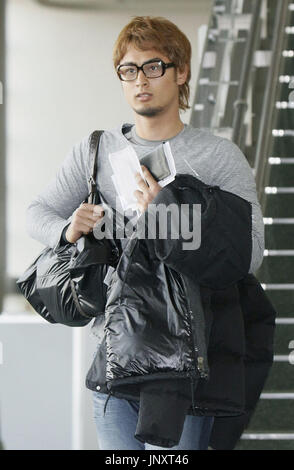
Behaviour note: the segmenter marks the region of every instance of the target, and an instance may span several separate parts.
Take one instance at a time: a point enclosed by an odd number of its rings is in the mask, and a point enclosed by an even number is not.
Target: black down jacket
[[[167,186],[161,190],[137,223],[136,230],[126,245],[108,288],[105,315],[96,319],[95,327],[100,343],[86,380],[86,387],[123,398],[141,400],[138,424],[135,436],[140,440],[161,446],[171,447],[177,444],[181,435],[185,414],[216,416],[238,416],[245,411],[245,385],[246,337],[243,306],[246,305],[246,290],[241,285],[254,276],[247,276],[251,259],[252,240],[251,235],[251,205],[243,199],[233,194],[205,184],[193,176],[180,174]],[[193,236],[187,237],[182,228],[189,226],[191,233],[193,228],[193,204],[201,204],[201,242],[192,249],[184,249],[183,243],[192,243]],[[262,299],[261,303],[270,315],[270,329],[265,331],[267,336],[264,366],[261,373],[263,382],[272,361],[273,310],[266,299]],[[163,206],[186,207],[186,212],[172,210],[164,236],[145,237],[150,226],[159,233],[160,219],[159,208]],[[179,236],[174,238],[175,227],[178,228]],[[195,217],[194,224],[200,225],[200,220]],[[256,381],[260,390],[260,381],[257,376]],[[259,295],[264,296],[263,290]]]

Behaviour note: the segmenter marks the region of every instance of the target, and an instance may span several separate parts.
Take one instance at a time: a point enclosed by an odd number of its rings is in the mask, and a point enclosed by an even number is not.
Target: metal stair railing
[[[233,140],[243,151],[244,143],[244,115],[249,106],[249,94],[255,56],[259,43],[261,27],[261,13],[264,0],[241,0],[215,0],[206,36],[199,75],[190,122],[194,127],[210,129],[215,133]],[[235,58],[241,62],[237,65],[232,58],[235,53]]]
[[[289,22],[294,5],[290,0],[283,0],[275,4],[272,39],[270,47],[272,56],[268,73],[265,82],[254,162],[254,170],[259,198],[264,214],[269,214],[264,219],[266,227],[266,242],[271,248],[264,251],[264,262],[258,273],[258,277],[261,281],[264,289],[277,300],[277,295],[283,300],[277,309],[278,313],[275,347],[274,364],[258,405],[251,424],[242,436],[243,443],[251,441],[247,446],[251,447],[257,445],[252,442],[264,441],[261,446],[293,448],[294,435],[285,416],[285,410],[290,416],[294,397],[293,388],[285,376],[282,380],[281,362],[289,363],[289,355],[281,355],[279,348],[290,348],[291,340],[288,346],[288,336],[293,330],[294,319],[288,311],[285,318],[281,317],[289,306],[288,299],[289,293],[294,291],[292,260],[294,250],[290,246],[291,240],[281,236],[281,231],[270,232],[271,226],[282,227],[294,225],[294,219],[290,212],[293,205],[288,202],[288,210],[287,217],[282,215],[289,199],[275,201],[276,198],[292,197],[294,192],[293,185],[287,186],[290,181],[289,177],[283,171],[277,180],[277,171],[273,174],[272,165],[283,164],[289,166],[293,165],[294,159],[288,158],[279,158],[284,156],[286,145],[283,141],[294,136],[293,129],[279,129],[278,123],[286,120],[281,118],[281,113],[294,109],[291,102],[280,101],[283,94],[282,83],[290,83],[291,76],[282,75],[285,66],[285,60],[290,61],[294,54],[293,50],[287,50],[288,35],[293,33],[293,26],[289,26]],[[270,432],[263,432],[261,420],[265,415],[266,411]],[[275,157],[270,157],[270,153],[275,147]],[[278,387],[273,381],[279,377]],[[269,185],[273,180],[280,183]],[[266,405],[265,401],[270,400],[271,404]],[[258,424],[259,432],[255,431]],[[275,419],[270,419],[271,414]],[[288,127],[282,124],[280,127]]]
[[[267,186],[267,181],[269,173],[268,155],[272,137],[272,130],[274,126],[275,110],[274,106],[277,89],[279,71],[281,67],[283,44],[286,39],[285,32],[285,26],[290,13],[289,5],[292,4],[290,0],[277,1],[277,12],[275,21],[271,48],[273,60],[271,62],[266,84],[258,136],[254,162],[254,171],[259,199],[263,210],[264,209],[265,199],[264,187]]]
[[[282,83],[294,83],[294,66],[288,76],[284,70],[283,60],[294,60],[294,46],[287,50],[288,34],[294,35],[294,28],[289,21],[294,10],[294,4],[290,0],[268,1],[244,3],[241,9],[244,14],[251,13],[250,29],[244,45],[244,34],[237,37],[235,30],[224,37],[221,26],[218,31],[215,7],[218,6],[218,15],[224,14],[243,2],[224,2],[216,1],[208,28],[191,119],[191,124],[199,128],[204,128],[229,138],[238,145],[248,158],[247,151],[251,152],[250,159],[256,179],[258,195],[264,213],[269,198],[291,198],[294,192],[294,185],[291,181],[291,172],[279,173],[277,180],[273,179],[269,169],[274,165],[281,164],[294,167],[294,158],[284,158],[287,154],[270,155],[274,140],[278,149],[277,141],[293,139],[294,131],[281,123],[278,114],[280,110],[294,110],[294,103],[282,101]],[[282,231],[267,232],[269,245],[264,253],[265,259],[262,268],[258,273],[258,277],[263,286],[277,302],[278,317],[276,322],[278,327],[274,359],[275,372],[272,368],[269,381],[252,416],[252,422],[242,434],[240,444],[241,448],[254,448],[261,441],[271,448],[276,445],[284,446],[283,441],[288,441],[287,445],[293,448],[294,433],[284,417],[280,417],[276,407],[282,402],[284,407],[282,412],[288,416],[292,405],[290,401],[294,399],[293,387],[286,378],[279,378],[278,386],[273,386],[277,371],[282,375],[281,362],[289,363],[289,356],[284,354],[284,347],[294,348],[294,340],[287,344],[287,333],[293,332],[294,318],[289,309],[291,305],[289,293],[294,292],[294,271],[289,264],[294,255],[294,245],[289,237],[289,232],[282,227]],[[285,203],[280,199],[267,209],[274,212],[264,218],[265,225],[273,224],[277,228],[282,225],[289,228],[294,224],[294,216],[291,212],[293,205],[289,204],[287,211],[283,213]],[[239,71],[232,65],[230,72],[234,74],[228,78],[223,76],[223,68],[220,62],[225,60],[227,55],[233,62],[232,49],[223,47],[231,42],[238,46],[243,44],[243,50]],[[245,143],[244,136],[250,129],[246,128],[248,117],[255,134],[250,146],[244,151]],[[219,100],[226,85],[234,89],[230,101],[227,95],[221,106]],[[260,18],[267,6],[267,23],[261,24]],[[263,65],[258,64],[257,57],[263,54]],[[266,415],[265,427],[270,432],[266,432],[262,425]],[[228,67],[232,64],[228,60],[224,66]],[[283,424],[281,429],[279,422],[282,418]],[[266,68],[256,70],[258,66]],[[252,105],[254,114],[250,114]],[[265,83],[265,88],[259,85]],[[273,410],[268,406],[275,406]]]
[[[252,15],[252,20],[248,39],[243,60],[237,99],[234,103],[234,108],[232,141],[236,143],[240,148],[242,145],[242,129],[244,118],[244,114],[248,107],[248,103],[247,99],[250,80],[252,72],[252,66],[254,58],[254,54],[257,48],[257,45],[260,34],[260,17],[262,2],[262,0],[255,0]]]

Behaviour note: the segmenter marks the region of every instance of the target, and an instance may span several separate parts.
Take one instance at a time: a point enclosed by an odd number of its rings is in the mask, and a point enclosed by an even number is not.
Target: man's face
[[[148,117],[154,117],[167,111],[172,108],[178,108],[178,101],[179,89],[178,85],[182,83],[178,83],[178,74],[175,68],[167,68],[163,76],[156,78],[146,78],[142,70],[138,70],[138,75],[136,79],[128,82],[122,81],[123,90],[127,101],[132,108],[137,114]],[[120,64],[132,63],[140,66],[145,62],[151,59],[157,58],[162,60],[166,63],[171,63],[170,59],[155,49],[144,51],[136,49],[133,45],[129,45],[127,52],[120,62]]]

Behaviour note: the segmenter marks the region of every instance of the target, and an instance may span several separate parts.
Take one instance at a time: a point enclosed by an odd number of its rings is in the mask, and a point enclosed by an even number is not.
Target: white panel
[[[71,334],[71,329],[62,326],[37,323],[6,323],[0,320],[0,340],[3,346],[3,363],[0,367],[1,438],[6,450],[46,450],[71,449],[71,409],[72,393]]]
[[[203,69],[207,69],[214,68],[216,64],[216,53],[212,51],[209,51],[205,52],[203,59],[202,67]]]

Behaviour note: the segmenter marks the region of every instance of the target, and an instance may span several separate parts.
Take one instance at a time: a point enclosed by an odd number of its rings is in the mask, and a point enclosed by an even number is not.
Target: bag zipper
[[[193,352],[193,356],[195,368],[199,373],[200,377],[207,379],[208,377],[208,373],[205,367],[204,356],[206,352],[205,344],[201,341],[201,337],[199,337],[195,328],[194,327],[195,335],[197,338],[197,345],[194,339],[192,321],[193,315],[197,316],[197,311],[193,312],[191,309],[188,292],[186,284],[184,277],[180,275],[182,280],[186,296],[187,310],[190,329],[191,340],[192,344]]]
[[[197,382],[196,370],[199,373],[200,377],[206,379],[208,378],[208,374],[205,368],[204,358],[205,350],[205,345],[201,341],[197,333],[196,329],[194,329],[197,340],[197,345],[194,339],[192,321],[193,317],[193,312],[191,309],[186,283],[184,277],[180,274],[183,284],[184,289],[186,296],[185,295],[187,306],[187,318],[189,322],[189,333],[191,338],[192,348],[192,353],[194,361],[194,366],[193,370],[188,371],[187,375],[190,379],[191,383],[191,389],[192,411],[194,416],[196,407],[194,396],[195,392],[195,386]],[[197,315],[197,310],[194,314]]]

